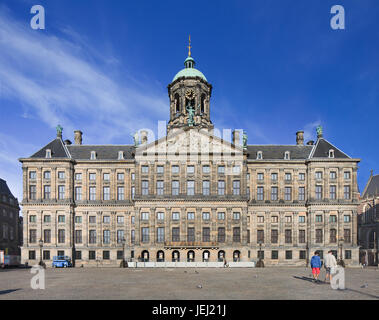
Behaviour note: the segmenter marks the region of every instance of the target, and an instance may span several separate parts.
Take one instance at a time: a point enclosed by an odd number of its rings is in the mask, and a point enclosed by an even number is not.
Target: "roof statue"
[[[134,146],[137,147],[138,147],[139,143],[139,137],[138,132],[139,131],[135,132],[133,136],[134,142]]]
[[[244,130],[243,132],[243,148],[246,149],[247,149],[247,143],[248,137],[246,132]]]
[[[317,136],[318,138],[322,137],[323,133],[323,129],[321,125],[319,125],[318,127],[317,125],[316,132],[317,132]]]
[[[62,137],[62,134],[63,128],[59,123],[56,128],[57,133],[57,137]]]
[[[194,124],[194,113],[195,111],[192,105],[188,104],[186,107],[186,109],[188,113],[188,124],[189,126],[193,126]]]

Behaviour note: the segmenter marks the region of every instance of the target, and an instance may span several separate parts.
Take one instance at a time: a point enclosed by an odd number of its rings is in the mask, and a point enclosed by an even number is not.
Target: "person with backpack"
[[[332,279],[331,272],[331,268],[333,268],[337,266],[337,263],[335,258],[330,249],[325,257],[325,264],[326,272],[325,281],[323,282],[327,283],[328,278],[329,279],[329,283]]]
[[[319,256],[319,252],[318,251],[314,251],[314,257],[313,255],[310,262],[312,270],[313,278],[313,282],[317,282],[319,281],[318,278],[320,273],[320,269],[322,265],[321,260]]]

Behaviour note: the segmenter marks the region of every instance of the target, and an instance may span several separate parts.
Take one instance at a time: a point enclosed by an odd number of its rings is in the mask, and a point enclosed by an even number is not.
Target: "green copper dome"
[[[208,81],[207,80],[203,73],[200,71],[194,68],[195,64],[195,63],[194,59],[190,56],[188,56],[184,62],[185,68],[178,72],[175,76],[172,81],[173,82],[179,78],[182,77],[199,77],[206,81]]]

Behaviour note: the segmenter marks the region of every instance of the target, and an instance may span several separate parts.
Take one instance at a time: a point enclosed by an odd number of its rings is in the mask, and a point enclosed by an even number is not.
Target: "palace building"
[[[239,262],[256,261],[260,256],[266,265],[305,265],[317,249],[321,254],[332,248],[340,258],[341,253],[346,265],[358,265],[359,249],[357,245],[357,215],[359,194],[357,184],[357,168],[360,160],[347,155],[324,138],[321,126],[317,131],[317,141],[304,143],[303,131],[298,131],[293,145],[249,145],[245,132],[233,131],[231,142],[216,135],[211,118],[211,102],[212,86],[197,68],[189,50],[184,69],[177,73],[168,87],[170,118],[167,125],[167,136],[154,141],[149,141],[147,131],[142,130],[135,137],[135,145],[87,145],[82,143],[82,131],[75,131],[74,143],[62,139],[62,128],[58,125],[56,138],[30,157],[21,159],[23,174],[23,234],[22,263],[35,264],[42,258],[49,266],[54,255],[69,255],[77,265],[119,265],[122,260],[215,262],[224,260]]]

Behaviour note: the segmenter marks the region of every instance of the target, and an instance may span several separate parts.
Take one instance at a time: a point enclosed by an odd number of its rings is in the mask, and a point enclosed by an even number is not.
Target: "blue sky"
[[[0,177],[6,179],[17,197],[22,197],[22,171],[18,158],[29,156],[55,137],[55,128],[58,123],[64,127],[63,136],[73,141],[73,130],[83,130],[83,142],[87,144],[132,144],[131,134],[142,127],[156,129],[158,120],[167,120],[169,116],[167,86],[178,71],[183,68],[183,62],[187,55],[188,35],[192,38],[192,56],[213,87],[211,102],[211,118],[217,128],[239,128],[247,130],[250,144],[295,144],[295,131],[304,130],[306,140],[315,139],[315,129],[318,124],[324,126],[324,137],[351,156],[362,160],[359,166],[358,181],[361,192],[372,169],[379,174],[379,136],[378,125],[379,62],[377,58],[379,46],[379,7],[376,0],[316,1],[291,0],[229,1],[172,1],[72,0],[58,1],[0,0]],[[30,8],[37,3],[43,5],[46,11],[46,30],[34,30],[30,28]],[[336,4],[343,4],[346,14],[346,30],[332,30],[330,26],[330,8]]]

